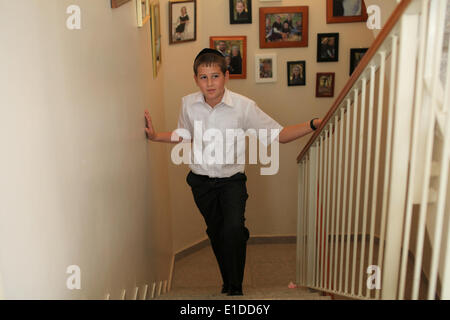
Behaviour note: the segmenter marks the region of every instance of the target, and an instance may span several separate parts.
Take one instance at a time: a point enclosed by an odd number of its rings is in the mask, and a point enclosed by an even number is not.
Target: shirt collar
[[[230,92],[226,87],[225,89],[224,95],[223,97],[220,104],[223,104],[230,107],[233,107],[233,101]],[[196,102],[204,103],[205,104],[206,102],[203,94],[200,92],[196,100]]]

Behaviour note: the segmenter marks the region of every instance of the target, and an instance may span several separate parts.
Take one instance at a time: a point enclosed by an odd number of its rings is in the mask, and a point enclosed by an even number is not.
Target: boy
[[[207,232],[214,253],[218,262],[223,281],[222,292],[232,296],[237,295],[243,295],[242,289],[246,252],[246,244],[249,237],[249,232],[244,223],[245,204],[248,197],[246,186],[245,164],[191,163],[189,173],[186,179],[192,190],[195,202],[207,225]],[[261,110],[252,100],[230,91],[225,88],[229,75],[224,56],[217,50],[206,48],[201,51],[194,60],[194,80],[201,91],[184,97],[178,123],[178,128],[186,129],[194,139],[194,126],[200,122],[203,128],[215,128],[222,132],[226,129],[277,129],[281,130],[278,136],[279,142],[286,143],[301,137],[315,130],[321,123],[321,119],[314,119],[309,122],[291,126],[283,127]],[[177,143],[184,139],[175,132],[157,133],[154,129],[148,111],[145,109],[146,133],[149,140],[162,142]],[[245,153],[245,149],[237,147],[236,153],[233,145],[232,151],[225,147],[225,153],[231,152],[235,155]],[[209,148],[215,141],[203,139],[202,144]],[[261,140],[266,146],[275,140],[276,136],[267,141]]]

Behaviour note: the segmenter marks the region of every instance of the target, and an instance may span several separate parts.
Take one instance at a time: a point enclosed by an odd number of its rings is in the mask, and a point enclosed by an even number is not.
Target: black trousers
[[[232,288],[241,288],[244,274],[247,241],[249,237],[249,232],[245,225],[245,217],[244,217],[246,201],[248,197],[246,186],[247,176],[243,173],[238,173],[230,177],[224,178],[211,178],[207,176],[194,174],[191,170],[186,179],[192,190],[194,200],[207,225],[206,232],[210,240],[213,251],[217,260],[224,284]]]

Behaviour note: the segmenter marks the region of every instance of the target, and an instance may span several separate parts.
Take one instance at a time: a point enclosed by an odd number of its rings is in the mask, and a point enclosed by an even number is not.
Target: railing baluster
[[[327,176],[328,180],[327,185],[327,197],[326,201],[327,205],[326,212],[326,231],[325,235],[326,235],[325,241],[326,263],[326,284],[324,288],[331,289],[329,275],[330,269],[330,257],[328,245],[328,241],[330,236],[329,231],[329,221],[331,213],[330,210],[330,206],[331,172],[331,166],[332,140],[331,142],[332,136],[332,124],[329,124],[329,130],[327,135],[328,147],[328,157],[327,155],[328,163],[328,172]]]
[[[349,139],[349,112],[344,107],[340,110],[345,110],[346,134],[345,141],[344,164],[344,176],[343,195],[342,202],[343,206],[342,215],[341,238],[342,240],[345,239],[345,225],[347,212],[346,212],[347,180],[347,169],[348,165],[347,161],[348,157]],[[341,245],[340,262],[339,286],[341,292],[343,287],[342,284],[344,272],[344,269],[343,269],[345,241],[342,241]],[[341,121],[342,121],[344,116],[343,114]]]
[[[304,209],[305,214],[304,223],[304,235],[305,233],[304,242],[304,251],[303,255],[304,263],[303,280],[303,284],[306,285],[307,283],[307,273],[308,245],[308,229],[309,217],[308,212],[310,203],[308,195],[309,177],[309,166],[310,162],[309,160],[309,156],[307,156],[305,168],[304,167],[305,172],[305,176],[306,178],[305,183],[304,196],[306,200],[305,202]]]
[[[303,265],[301,260],[302,252],[302,239],[304,235],[302,231],[303,221],[303,217],[304,213],[302,209],[303,209],[303,205],[305,201],[303,197],[303,193],[304,183],[305,178],[303,174],[304,161],[301,161],[298,165],[298,197],[297,220],[297,230],[296,265],[296,283],[300,283],[300,276],[302,272]]]
[[[327,160],[327,131],[325,130],[324,132],[322,149],[323,159],[322,163],[323,167],[322,186],[321,190],[322,194],[321,208],[320,213],[321,211],[321,278],[322,276],[320,285],[323,289],[324,285],[325,277],[324,273],[325,267],[325,236],[324,238],[325,230],[325,194],[327,170],[326,164]]]
[[[383,108],[384,88],[385,64],[385,59],[386,55],[385,51],[381,51],[380,56],[379,83],[377,119],[375,133],[375,149],[374,166],[374,170],[372,192],[372,206],[371,211],[370,234],[369,254],[368,263],[370,265],[374,265],[373,260],[374,243],[375,229],[375,222],[377,198],[378,186],[378,177],[379,163],[380,151],[381,129],[382,112]],[[375,82],[375,72],[371,81]],[[368,289],[367,293],[367,297],[370,297],[370,292]]]
[[[317,163],[318,159],[318,148],[317,143],[311,147],[309,154],[310,156],[309,166],[310,164],[309,177],[309,196],[310,202],[308,220],[309,218],[308,245],[308,254],[309,252],[308,261],[308,286],[317,286],[315,281],[316,277],[316,250],[317,246],[316,241],[316,219],[317,197],[317,183],[318,167]]]
[[[323,168],[323,136],[321,136],[319,142],[319,161],[318,190],[317,188],[318,196],[316,217],[317,221],[317,251],[316,260],[317,258],[316,273],[317,276],[316,281],[316,287],[319,287],[321,284],[322,275],[321,270],[321,264],[322,242],[322,232],[321,228],[322,226],[321,222],[322,204],[322,196],[321,191],[323,186],[322,182]]]
[[[344,172],[345,170],[344,191],[345,189],[344,204],[344,212],[348,218],[347,223],[346,244],[345,257],[346,255],[345,272],[345,287],[344,291],[348,293],[349,275],[349,262],[350,252],[349,252],[351,237],[350,231],[351,221],[351,210],[347,210],[346,205],[347,207],[347,184],[351,185],[353,181],[348,182],[347,178],[348,176],[348,158],[350,155],[348,149],[349,149],[350,139],[351,106],[351,101],[349,97],[347,100],[347,106],[346,111],[347,109],[346,126],[346,162]]]
[[[385,159],[385,167],[383,189],[382,211],[380,237],[380,248],[378,256],[378,262],[381,267],[383,265],[385,242],[386,219],[387,211],[387,203],[390,185],[389,184],[389,180],[391,167],[390,162],[391,157],[392,141],[393,120],[394,110],[395,88],[395,83],[397,63],[398,47],[398,36],[394,34],[391,38],[391,61],[389,89],[388,116],[387,123],[387,127]],[[380,289],[376,293],[376,299],[380,299]],[[409,232],[409,227],[404,228]],[[407,259],[407,252],[404,253]],[[406,248],[409,246],[404,246],[402,247]],[[401,284],[399,288],[402,288]]]
[[[336,207],[337,213],[336,236],[339,237],[339,242],[342,242],[342,235],[338,232],[339,227],[341,212],[340,206],[341,192],[341,182],[342,162],[343,128],[343,115],[344,111],[341,107],[340,111],[339,128],[339,162],[338,169],[337,198],[338,198]],[[336,252],[335,250],[336,255],[335,276],[335,287],[337,292],[341,292],[341,286],[337,287],[337,273],[338,275],[337,269],[338,261],[337,263],[338,255],[338,250],[339,246],[336,240]],[[341,270],[338,271],[341,272]]]
[[[361,243],[360,267],[359,274],[359,284],[358,295],[362,295],[363,276],[364,272],[363,273],[365,246],[365,232],[367,215],[367,211],[363,210],[362,232]],[[366,78],[362,78],[362,93],[361,110],[360,131],[360,135],[364,136],[365,124],[365,120],[366,98],[366,88],[367,82]],[[359,198],[358,200],[358,210],[359,208]],[[360,188],[360,186],[357,187]],[[367,153],[366,156],[367,158]]]
[[[345,269],[345,292],[348,292],[349,279],[350,267],[350,252],[351,230],[352,220],[353,198],[353,183],[354,175],[355,155],[356,133],[356,109],[358,105],[357,98],[354,91],[353,109],[351,113],[352,123],[352,150],[350,156],[350,175],[349,186],[350,188],[348,205],[349,207],[348,211],[347,234],[347,243]],[[347,100],[348,123],[347,128],[351,127],[350,126],[350,110],[351,106],[350,99]],[[357,241],[354,238],[358,236],[355,233],[353,236],[353,241]]]
[[[349,211],[351,215],[353,208],[353,201],[354,185],[355,157],[357,126],[356,127],[357,121],[358,99],[358,89],[354,89],[353,111],[352,124],[352,152],[351,157],[350,192]],[[355,224],[353,238],[353,252],[352,271],[351,290],[351,294],[354,295],[355,284],[356,266],[356,256],[357,258],[356,244],[358,241],[358,232],[357,234],[358,226],[358,213],[359,212],[355,211]],[[347,251],[350,252],[350,241],[348,244]],[[355,193],[359,194],[359,189],[356,189]]]
[[[334,130],[333,135],[334,139],[333,156],[333,186],[332,211],[332,223],[331,228],[332,238],[330,252],[331,256],[330,257],[331,266],[330,264],[330,269],[332,271],[337,262],[332,258],[335,258],[334,253],[334,249],[337,244],[337,233],[335,230],[336,203],[336,181],[338,168],[337,167],[337,128],[338,118],[336,115],[334,118]],[[336,290],[336,285],[334,281],[331,286],[333,291]],[[330,284],[332,282],[330,276]],[[329,132],[332,132],[331,128]]]
[[[367,214],[373,216],[374,212],[370,212],[368,206],[369,194],[370,184],[369,186],[370,178],[371,161],[372,143],[372,138],[373,116],[374,102],[375,92],[374,94],[375,86],[375,66],[370,66],[370,82],[369,97],[368,118],[367,141],[366,164],[365,180],[364,203],[363,212],[364,210],[364,227],[367,220]],[[365,232],[363,235],[363,251],[365,254]],[[366,288],[366,296],[369,297],[369,290],[370,289]],[[370,229],[369,234],[370,236]]]

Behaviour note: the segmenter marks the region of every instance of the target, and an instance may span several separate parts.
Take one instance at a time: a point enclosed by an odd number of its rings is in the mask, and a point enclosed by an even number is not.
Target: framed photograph
[[[339,33],[323,33],[317,35],[317,62],[337,62],[339,59]]]
[[[333,97],[334,95],[335,77],[335,73],[317,73],[316,84],[316,97]]]
[[[185,1],[169,2],[169,44],[173,44],[187,42],[196,40],[197,21],[196,10],[196,0],[187,0]]]
[[[354,48],[350,49],[350,77],[356,68],[359,63],[362,59],[365,53],[367,52],[368,48]]]
[[[257,83],[277,82],[277,54],[255,54],[255,78]]]
[[[117,8],[126,3],[130,1],[131,0],[111,0],[111,8]]]
[[[251,5],[252,1],[250,0],[229,0],[230,22],[230,24],[248,24],[252,23],[252,9]]]
[[[149,1],[151,0],[134,0],[136,1],[137,15],[137,23],[139,27],[143,27],[150,19],[150,6]]]
[[[308,47],[308,6],[291,6],[289,7],[261,7],[259,12],[260,26],[260,48],[276,48],[299,47]]]
[[[210,39],[210,48],[215,49],[221,52],[225,57],[227,63],[227,67],[230,75],[230,79],[246,79],[247,69],[247,36],[211,36]]]
[[[363,22],[367,21],[368,17],[367,10],[365,5],[364,0],[327,0],[327,23],[340,23],[359,22]]]
[[[154,78],[156,78],[159,69],[162,61],[161,48],[161,43],[160,12],[160,7],[159,0],[154,0],[151,4],[151,21],[150,28],[151,26],[152,46],[153,73]]]
[[[288,86],[302,86],[306,85],[306,61],[288,61],[287,64],[287,80]]]

